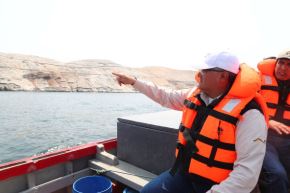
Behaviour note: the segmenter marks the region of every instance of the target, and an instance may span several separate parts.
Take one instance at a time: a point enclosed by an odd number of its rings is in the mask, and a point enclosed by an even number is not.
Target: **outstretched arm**
[[[139,80],[131,76],[126,75],[121,73],[115,73],[111,73],[116,76],[116,80],[118,81],[119,85],[125,84],[126,85],[131,85],[137,90],[151,99],[163,106],[171,109],[178,110],[182,110],[183,106],[183,103],[188,94],[189,94],[190,90],[186,89],[187,90],[178,90],[176,91],[159,87],[151,82],[147,82]]]

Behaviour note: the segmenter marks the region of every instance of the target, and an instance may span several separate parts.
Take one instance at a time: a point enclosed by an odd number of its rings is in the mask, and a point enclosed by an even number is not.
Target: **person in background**
[[[143,81],[121,73],[114,73],[119,84],[131,85],[136,89],[161,105],[173,109],[183,111],[183,114],[179,130],[178,141],[176,152],[177,156],[174,166],[170,170],[163,173],[143,187],[140,193],[249,193],[256,185],[262,165],[265,153],[266,146],[265,142],[267,134],[266,118],[263,113],[267,108],[261,97],[257,92],[260,87],[260,78],[256,71],[244,64],[240,65],[237,57],[229,52],[218,52],[207,55],[196,77],[198,84],[196,88],[176,91],[163,89],[151,83]]]
[[[289,184],[290,164],[290,97],[289,93],[290,89],[290,48],[280,53],[277,58],[269,58],[262,61],[257,65],[261,75],[262,84],[260,93],[266,100],[270,117],[269,124],[269,129],[266,148],[266,153],[262,169],[261,182],[261,191],[264,193],[288,193]]]

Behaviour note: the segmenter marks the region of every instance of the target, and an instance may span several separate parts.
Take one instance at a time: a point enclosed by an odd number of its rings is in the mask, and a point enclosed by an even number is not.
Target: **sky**
[[[86,59],[107,59],[122,65],[134,67],[153,66],[162,66],[181,69],[190,69],[200,62],[205,55],[210,52],[224,50],[235,53],[240,57],[240,61],[255,66],[258,61],[265,57],[277,55],[281,51],[290,47],[290,19],[289,12],[290,0],[0,0],[0,52],[35,55],[49,58],[64,62]]]

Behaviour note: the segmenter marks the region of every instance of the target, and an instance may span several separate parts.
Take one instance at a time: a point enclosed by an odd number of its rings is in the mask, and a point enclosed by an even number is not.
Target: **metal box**
[[[171,168],[175,159],[175,151],[179,124],[181,119],[181,112],[175,111],[165,111],[161,112],[131,116],[118,119],[117,128],[117,154],[118,158],[134,165],[157,175]]]

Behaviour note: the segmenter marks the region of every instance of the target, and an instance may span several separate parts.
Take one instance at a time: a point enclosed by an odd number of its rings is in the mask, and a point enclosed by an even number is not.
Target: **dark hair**
[[[224,72],[228,72],[229,77],[228,78],[229,83],[223,96],[224,96],[228,93],[232,86],[237,76],[237,74],[227,71]]]
[[[229,84],[231,87],[234,82],[236,78],[237,74],[227,71],[229,75]]]

